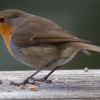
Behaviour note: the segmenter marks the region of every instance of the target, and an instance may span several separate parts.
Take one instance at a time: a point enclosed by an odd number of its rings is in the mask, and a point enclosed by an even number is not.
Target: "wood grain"
[[[49,78],[50,79],[54,82],[53,83],[37,82],[41,85],[37,86],[37,91],[30,91],[29,88],[30,85],[28,84],[24,86],[25,88],[26,89],[21,89],[21,88],[17,86],[13,86],[9,85],[9,81],[12,80],[10,81],[20,82],[22,81],[27,77],[29,76],[36,71],[33,70],[31,71],[0,71],[0,80],[1,78],[3,82],[4,83],[0,84],[0,99],[11,99],[9,100],[16,99],[29,99],[38,98],[42,98],[46,100],[52,100],[49,98],[68,98],[72,100],[72,99],[77,100],[79,98],[83,100],[84,99],[90,99],[88,98],[95,99],[100,99],[100,70],[89,70],[86,72],[83,70],[58,70],[53,73]],[[41,72],[34,77],[39,78],[40,78],[46,75],[50,70],[41,71]]]

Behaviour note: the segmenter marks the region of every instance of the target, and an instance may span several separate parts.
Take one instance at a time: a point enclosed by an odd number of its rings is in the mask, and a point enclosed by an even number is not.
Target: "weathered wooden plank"
[[[88,98],[95,99],[99,99],[100,97],[100,70],[90,70],[87,72],[86,72],[83,70],[58,70],[53,73],[53,74],[48,78],[53,80],[53,83],[48,83],[48,84],[43,82],[39,82],[40,86],[37,86],[37,91],[30,91],[29,88],[29,84],[25,85],[25,89],[21,89],[21,88],[17,86],[13,86],[9,85],[9,80],[19,82],[23,81],[26,77],[30,76],[30,75],[36,71],[32,70],[33,71],[1,71],[0,74],[0,79],[2,79],[3,83],[4,84],[0,84],[0,99],[26,99],[41,98],[70,98],[71,100],[75,98],[78,99],[76,98],[84,99]],[[34,77],[38,77],[38,78],[42,77],[48,73],[49,73],[50,70],[44,70],[46,71],[42,71]],[[67,81],[67,84],[64,84],[65,81]],[[50,99],[46,99],[48,100]]]

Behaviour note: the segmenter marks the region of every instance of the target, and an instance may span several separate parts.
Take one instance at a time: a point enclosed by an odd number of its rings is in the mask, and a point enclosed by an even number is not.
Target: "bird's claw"
[[[52,80],[48,80],[44,78],[39,78],[41,79],[36,78],[38,79],[34,78],[31,78],[31,80],[36,81],[49,83],[52,83]]]
[[[19,85],[24,85],[23,82],[19,83],[16,83],[12,81],[10,81],[10,85],[21,86]]]
[[[29,84],[38,85],[38,86],[40,85],[36,82],[23,82],[17,83],[10,81],[10,85],[20,86],[23,85]]]

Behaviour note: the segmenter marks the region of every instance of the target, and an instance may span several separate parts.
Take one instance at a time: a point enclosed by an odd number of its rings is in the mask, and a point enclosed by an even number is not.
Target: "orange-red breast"
[[[12,55],[14,57],[21,62],[31,67],[36,67],[34,68],[40,69],[38,71],[29,77],[21,83],[16,83],[12,82],[11,84],[18,85],[25,84],[29,82],[29,78],[30,79],[40,71],[45,68],[50,68],[50,67],[54,68],[51,72],[42,79],[35,79],[33,78],[34,81],[43,81],[47,80],[47,79],[52,72],[56,70],[59,66],[64,64],[71,60],[77,52],[81,50],[85,53],[89,55],[91,54],[86,50],[86,49],[95,51],[100,52],[100,47],[89,44],[83,43],[86,42],[90,42],[88,41],[77,38],[73,35],[67,31],[63,29],[56,24],[51,21],[41,17],[26,13],[22,11],[13,9],[9,9],[0,12],[0,32],[2,35],[4,39],[6,45],[9,51]]]

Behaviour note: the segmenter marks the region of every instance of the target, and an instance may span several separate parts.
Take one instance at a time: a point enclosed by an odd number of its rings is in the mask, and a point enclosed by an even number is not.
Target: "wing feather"
[[[28,18],[28,20],[24,19],[26,20],[21,22],[20,23],[16,28],[15,27],[11,35],[11,40],[16,44],[20,46],[26,46],[26,47],[30,46],[34,46],[42,44],[54,44],[58,43],[73,42],[90,42],[90,41],[79,39],[74,36],[74,35],[63,29],[54,23],[48,20],[41,17],[37,17],[35,15],[33,19],[33,16],[31,20],[31,18]]]

